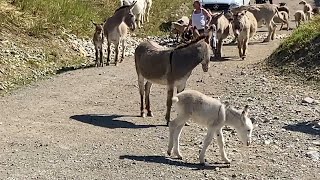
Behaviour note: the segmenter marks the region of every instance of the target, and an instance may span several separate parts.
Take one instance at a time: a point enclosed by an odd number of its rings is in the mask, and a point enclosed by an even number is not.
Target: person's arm
[[[202,10],[207,19],[206,24],[206,26],[209,26],[212,19],[212,17],[210,13],[205,9],[203,8]]]

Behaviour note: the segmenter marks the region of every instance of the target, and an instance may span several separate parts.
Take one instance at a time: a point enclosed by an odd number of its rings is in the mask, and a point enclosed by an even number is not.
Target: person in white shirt
[[[204,33],[204,29],[208,26],[211,21],[211,15],[206,9],[202,8],[201,4],[199,0],[194,0],[193,7],[194,5],[194,9],[192,14],[192,18],[190,19],[188,29],[192,28],[190,29],[196,28],[200,34],[200,35]]]

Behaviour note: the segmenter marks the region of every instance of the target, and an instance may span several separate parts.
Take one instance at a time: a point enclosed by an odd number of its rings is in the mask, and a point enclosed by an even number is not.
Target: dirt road
[[[252,42],[246,62],[238,60],[236,46],[224,46],[224,53],[228,60],[219,62],[212,62],[208,73],[204,75],[200,66],[196,68],[188,81],[187,89],[195,89],[211,96],[227,100],[233,105],[241,108],[246,104],[250,105],[250,116],[258,120],[253,135],[253,145],[249,147],[242,146],[232,130],[225,130],[227,154],[233,160],[229,168],[222,163],[215,141],[208,149],[206,156],[209,162],[218,162],[205,169],[198,164],[198,155],[206,130],[193,123],[184,128],[181,137],[181,151],[184,156],[183,161],[169,158],[166,154],[168,139],[168,128],[164,126],[165,103],[166,93],[165,87],[158,85],[152,86],[151,103],[155,118],[139,118],[139,100],[136,75],[132,58],[127,59],[118,67],[92,68],[67,72],[18,90],[12,94],[0,98],[0,179],[233,179],[316,179],[320,177],[320,162],[310,155],[311,151],[319,152],[320,130],[312,124],[319,116],[319,105],[315,104],[302,103],[302,98],[309,97],[320,100],[318,87],[307,86],[298,81],[263,71],[257,63],[267,57],[281,42],[277,40],[269,43]],[[173,108],[173,118],[176,115]]]

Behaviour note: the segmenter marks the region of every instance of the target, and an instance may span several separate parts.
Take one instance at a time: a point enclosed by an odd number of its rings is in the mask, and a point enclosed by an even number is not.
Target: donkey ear
[[[91,21],[94,26],[97,26],[97,22],[96,24],[92,19]]]
[[[247,104],[244,108],[243,113],[242,111],[242,115],[247,115],[248,114],[248,110],[249,106]]]
[[[137,2],[138,1],[135,1],[131,4],[130,9],[132,9]]]

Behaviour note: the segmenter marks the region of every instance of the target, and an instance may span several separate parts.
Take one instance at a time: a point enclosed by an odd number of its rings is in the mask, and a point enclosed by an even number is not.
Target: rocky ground
[[[139,99],[136,76],[132,54],[134,48],[141,40],[137,38],[128,39],[131,48],[126,49],[127,57],[118,67],[112,66],[100,68],[90,68],[67,72],[46,80],[40,81],[0,98],[0,175],[1,179],[225,179],[318,179],[320,175],[320,138],[319,111],[320,101],[319,87],[291,77],[286,77],[267,70],[261,62],[280,44],[282,38],[291,32],[279,31],[277,40],[267,43],[260,43],[265,33],[263,28],[252,41],[249,47],[247,59],[241,62],[238,57],[236,45],[223,46],[224,61],[211,61],[209,73],[203,73],[200,66],[196,68],[187,83],[187,89],[193,89],[228,102],[239,109],[248,104],[250,108],[250,117],[256,120],[253,136],[253,144],[249,147],[244,147],[239,141],[234,131],[228,127],[224,130],[227,154],[232,161],[230,167],[222,163],[216,143],[209,147],[205,157],[213,164],[208,168],[198,165],[198,156],[206,130],[206,128],[193,123],[183,129],[180,144],[184,159],[179,160],[168,157],[166,153],[168,138],[168,128],[164,126],[166,90],[164,86],[153,85],[151,95],[151,104],[155,117],[143,119],[139,117]],[[71,35],[65,41],[70,43],[79,53],[93,60],[93,50],[89,40],[79,39]],[[172,45],[172,40],[151,37],[156,41]],[[1,50],[1,54],[13,55],[10,51]],[[177,115],[173,107],[173,118]]]

